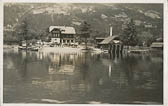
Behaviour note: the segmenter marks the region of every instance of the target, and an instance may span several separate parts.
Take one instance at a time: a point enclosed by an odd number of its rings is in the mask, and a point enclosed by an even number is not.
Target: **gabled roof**
[[[105,39],[105,37],[97,37],[94,39]]]
[[[106,38],[101,42],[98,44],[108,44],[113,40],[115,40],[113,39],[120,37],[117,35],[113,35],[115,36],[110,36]]]
[[[49,28],[49,32],[50,32],[54,29],[59,29],[63,32],[60,33],[65,34],[76,34],[74,27],[62,26],[50,26]]]
[[[159,38],[158,39],[157,37],[156,42],[163,42],[163,38],[161,37]]]

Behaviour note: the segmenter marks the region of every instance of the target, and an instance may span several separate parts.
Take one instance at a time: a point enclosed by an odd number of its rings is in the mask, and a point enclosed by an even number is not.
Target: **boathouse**
[[[110,44],[119,43],[120,41],[119,40],[119,36],[117,35],[113,35],[115,36],[110,36],[106,38],[101,42],[98,44],[102,49],[109,49]]]
[[[115,36],[110,36],[105,39],[100,43],[99,42],[100,48],[101,48],[105,50],[108,50],[110,54],[111,53],[117,53],[122,52],[123,48],[123,45],[121,41],[120,42],[120,37],[117,35],[113,35]]]
[[[50,26],[49,28],[49,32],[52,34],[51,39],[52,44],[53,43],[60,44],[74,44],[75,42],[75,33],[76,35],[75,28],[74,27],[64,26]]]
[[[101,41],[98,45],[100,48],[109,50],[110,46],[113,45],[120,45],[121,44],[120,37],[117,35],[113,35],[112,31],[112,27],[110,27],[110,36],[109,36],[105,38],[103,38],[105,39]]]
[[[109,50],[107,51],[111,54],[118,54],[122,53],[123,49],[123,44],[120,39],[120,36],[118,35],[113,35],[112,32],[112,27],[110,27],[110,36],[106,38],[101,42],[98,44],[99,47],[104,50]]]

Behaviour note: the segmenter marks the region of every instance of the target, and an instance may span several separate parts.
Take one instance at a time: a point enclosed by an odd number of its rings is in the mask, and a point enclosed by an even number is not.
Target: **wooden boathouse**
[[[123,44],[120,39],[120,36],[118,35],[113,35],[112,32],[112,27],[110,27],[110,36],[107,37],[102,41],[98,44],[98,48],[99,47],[104,50],[108,51],[110,54],[110,55],[112,54],[116,55],[115,54],[119,55],[117,54],[122,54],[123,48]]]
[[[110,36],[104,39],[103,41],[99,43],[99,45],[101,49],[108,50],[110,54],[111,53],[115,54],[122,53],[123,49],[123,44],[120,40],[120,37],[117,35],[113,35],[115,36]]]

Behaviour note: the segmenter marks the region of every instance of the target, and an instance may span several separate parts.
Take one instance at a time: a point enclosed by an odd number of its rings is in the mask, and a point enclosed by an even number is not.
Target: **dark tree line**
[[[123,30],[121,35],[120,38],[124,45],[129,46],[136,46],[138,42],[136,29],[133,19],[130,20],[130,21]]]
[[[81,32],[80,35],[81,38],[84,38],[85,46],[86,50],[87,49],[87,45],[88,39],[90,36],[91,28],[90,24],[85,21],[84,21],[81,26],[80,29]]]
[[[149,46],[154,40],[154,35],[151,34],[150,31],[146,32],[147,31],[142,31],[141,33],[137,33],[136,28],[136,26],[132,18],[125,26],[126,26],[121,32],[120,38],[124,45],[129,46],[134,46],[138,45],[143,46],[144,43]],[[17,27],[15,29],[13,34],[15,38],[19,39],[19,41],[26,41],[27,44],[29,40],[36,39],[40,39],[44,41],[47,41],[47,37],[49,40],[50,36],[50,35],[48,27],[38,30],[31,28],[30,24],[30,20],[28,18],[24,18],[20,23],[18,23]],[[85,21],[79,26],[80,30],[79,36],[85,43],[86,50],[87,48],[88,39],[94,31],[90,30],[92,29],[91,24],[86,21]],[[98,33],[98,31],[96,32]],[[98,36],[98,34],[96,35]]]

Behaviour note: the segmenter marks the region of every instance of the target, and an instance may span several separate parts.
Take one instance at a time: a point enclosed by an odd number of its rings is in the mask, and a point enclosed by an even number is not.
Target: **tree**
[[[146,32],[147,31],[143,31],[142,33],[137,35],[138,39],[138,45],[142,45],[145,46],[143,45],[149,46],[150,46],[150,45],[154,39],[153,35],[148,31]]]
[[[29,26],[28,21],[26,17],[25,19],[23,19],[21,23],[19,23],[15,31],[17,33],[19,41],[20,40],[21,41],[25,40],[26,44],[26,49],[27,51],[28,44],[28,40],[30,40],[34,37],[31,35],[34,35],[32,31],[29,27],[28,24]]]
[[[81,34],[81,36],[80,37],[85,39],[85,47],[87,50],[87,38],[91,37],[90,36],[90,30],[91,32],[90,28],[90,24],[88,24],[85,20],[81,25],[81,30],[80,28]]]
[[[127,24],[122,33],[120,37],[122,42],[123,42],[124,45],[129,46],[133,46],[137,45],[137,41],[138,43],[136,28],[133,20],[132,18],[128,24]]]
[[[47,41],[45,40],[48,39],[50,33],[49,32],[49,28],[48,27],[43,29],[42,30],[39,36],[41,37],[39,38],[43,41]]]

